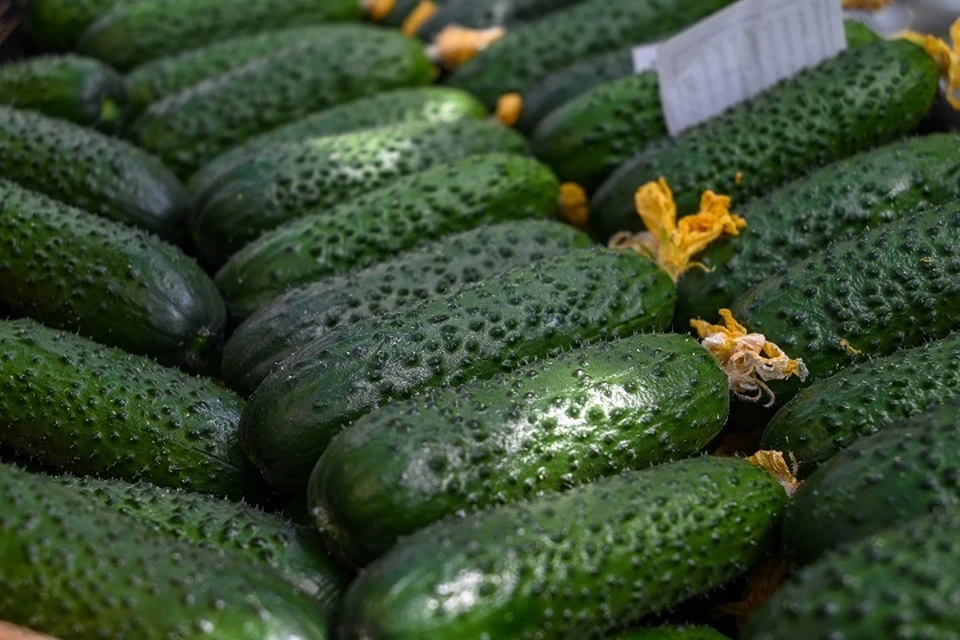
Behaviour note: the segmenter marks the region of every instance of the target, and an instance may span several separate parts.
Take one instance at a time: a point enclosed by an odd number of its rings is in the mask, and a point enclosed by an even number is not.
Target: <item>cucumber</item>
[[[513,28],[522,24],[539,20],[553,12],[578,4],[585,0],[450,0],[427,20],[416,32],[417,37],[427,40],[432,40],[445,28],[451,25],[479,29],[496,27]]]
[[[243,402],[239,397],[207,380],[162,367],[151,360],[97,344],[73,334],[55,331],[28,319],[0,322],[0,378],[3,392],[0,396],[0,443],[42,468],[76,474],[136,481],[233,498],[259,497],[260,487],[241,451],[237,428]]]
[[[29,58],[0,66],[0,101],[7,105],[38,112],[51,117],[65,119],[84,126],[94,127],[106,132],[117,132],[122,124],[127,98],[123,78],[109,67],[96,60],[73,55],[58,55]]]
[[[232,71],[200,83],[154,104],[133,122],[129,138],[136,144],[159,156],[182,177],[186,178],[207,161],[254,136],[323,109],[368,95],[396,88],[429,84],[436,73],[421,43],[397,33],[369,26],[327,26],[328,36],[294,44],[276,53],[259,58]]]
[[[84,32],[77,45],[79,52],[104,60],[120,70],[129,70],[145,62],[229,38],[268,30],[313,23],[359,20],[362,15],[360,4],[355,0],[214,0],[154,0],[119,4],[101,16]]]
[[[360,0],[368,19],[386,26],[393,27],[401,27],[410,16],[425,0]],[[433,4],[439,7],[443,6],[450,0],[428,0]],[[383,12],[384,16],[380,17],[373,14]]]
[[[960,522],[960,514],[954,510],[946,513],[926,516],[861,541],[802,570],[774,594],[746,625],[739,637],[745,640],[810,640],[814,638],[884,639],[891,638],[953,638],[960,627],[960,610],[952,604],[960,587],[960,547],[956,535]]]
[[[560,187],[549,169],[532,159],[520,156],[490,154],[471,157],[449,166],[442,166],[401,179],[386,187],[360,196],[353,201],[290,223],[264,235],[236,254],[217,274],[215,280],[226,300],[231,316],[243,318],[289,289],[367,267],[457,232],[471,229],[486,223],[533,218],[546,218],[556,210]]]
[[[696,454],[722,430],[729,410],[728,379],[713,357],[691,337],[652,334],[592,345],[489,379],[392,403],[360,419],[331,441],[311,475],[307,502],[319,531],[329,537],[343,556],[360,565],[377,558],[402,537],[450,515],[474,511],[580,485],[628,469],[639,469]]]
[[[772,545],[787,493],[769,474],[747,462],[733,458],[701,457],[607,478],[562,494],[549,494],[535,500],[437,524],[405,539],[389,554],[368,568],[348,589],[338,636],[344,640],[366,638],[437,640],[453,638],[539,638],[543,640],[594,637],[650,614],[666,611],[689,598],[725,584],[759,562]]]
[[[895,139],[914,129],[927,113],[938,91],[937,65],[923,49],[905,40],[879,40],[851,48],[811,69],[805,70],[763,93],[674,138],[663,139],[619,167],[598,189],[590,204],[590,228],[599,238],[607,238],[621,230],[638,230],[642,225],[634,204],[635,190],[641,185],[664,176],[677,196],[676,203],[679,214],[696,212],[702,192],[709,189],[732,197],[736,204],[764,194],[810,170]]]
[[[452,293],[433,298],[413,308],[343,328],[305,346],[267,378],[253,395],[242,417],[241,428],[245,448],[271,485],[294,489],[307,483],[310,472],[330,440],[350,423],[384,403],[447,384],[460,385],[473,379],[487,379],[540,357],[553,355],[587,341],[627,336],[637,332],[663,330],[668,324],[675,300],[672,279],[644,255],[601,248],[586,248],[508,271]]]
[[[798,462],[801,474],[807,475],[820,464],[861,437],[876,432],[924,411],[931,404],[960,399],[960,373],[956,369],[956,363],[960,357],[960,335],[955,335],[914,348],[901,350],[888,356],[853,365],[835,375],[814,383],[802,391],[773,416],[762,437],[763,446],[792,452]]]
[[[315,599],[328,614],[334,612],[347,583],[345,574],[321,549],[323,545],[317,533],[251,506],[199,494],[167,489],[144,483],[134,484],[117,481],[61,476],[58,483],[111,510],[133,519],[159,535],[234,556],[254,565],[269,567],[283,575],[300,590]]]
[[[717,309],[729,306],[735,298],[768,277],[807,257],[833,240],[864,232],[868,228],[913,215],[917,210],[951,201],[960,193],[960,159],[956,152],[960,144],[960,136],[953,134],[935,134],[929,136],[899,141],[881,148],[860,153],[822,168],[738,209],[749,225],[734,239],[726,239],[711,246],[697,257],[712,271],[691,270],[679,283],[677,313],[682,322],[697,317],[712,318]]]
[[[191,258],[148,234],[96,217],[0,179],[0,245],[6,247],[0,260],[0,299],[12,312],[32,316],[50,326],[72,330],[98,341],[190,369],[200,367],[215,348],[226,322],[225,306],[214,283]]]
[[[268,148],[248,158],[222,175],[207,192],[198,195],[194,215],[189,219],[191,235],[201,255],[211,264],[221,265],[232,255],[264,233],[303,216],[323,211],[403,177],[473,155],[488,153],[526,153],[529,147],[521,134],[492,120],[466,119],[449,123],[412,122],[283,144]]]
[[[122,1],[131,2],[146,0],[31,0],[23,5],[26,7],[26,23],[31,39],[45,51],[64,51],[72,49],[83,33],[97,18]]]
[[[691,25],[730,4],[733,0],[589,0],[550,15],[535,23],[509,33],[450,75],[449,84],[471,92],[491,109],[501,95],[510,92],[524,93],[549,74],[590,56],[658,40]]]
[[[0,512],[3,524],[0,537],[0,618],[72,640],[163,640],[206,637],[248,640],[308,638],[318,640],[328,638],[326,615],[308,597],[295,593],[280,575],[229,557],[156,534],[147,527],[95,503],[50,478],[27,473],[12,466],[0,465]]]
[[[955,402],[923,414],[883,431],[861,439],[832,459],[808,478],[788,508],[784,524],[784,544],[794,562],[808,565],[830,550],[927,514],[960,507],[960,414],[960,406]]]
[[[485,226],[453,235],[359,271],[294,289],[265,305],[238,327],[225,347],[222,366],[223,376],[232,388],[249,395],[280,362],[302,346],[336,329],[406,307],[507,270],[592,244],[587,235],[559,222],[546,220],[520,220]]]
[[[176,240],[181,236],[180,221],[190,202],[184,187],[170,171],[158,160],[122,141],[110,138],[72,123],[30,112],[0,106],[0,175],[4,179],[41,192],[64,202],[116,221],[145,229],[170,240]]]
[[[611,637],[610,640],[730,640],[726,636],[709,627],[693,626],[665,626],[658,627],[641,628],[625,632]]]

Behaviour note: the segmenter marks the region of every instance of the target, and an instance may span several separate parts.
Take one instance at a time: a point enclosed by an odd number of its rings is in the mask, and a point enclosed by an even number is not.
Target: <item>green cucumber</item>
[[[794,562],[808,564],[833,549],[927,514],[960,507],[960,406],[954,402],[857,441],[850,447],[837,455],[806,480],[788,508],[783,526],[784,544]]]
[[[72,49],[83,33],[97,18],[122,1],[132,2],[145,0],[31,0],[23,5],[26,7],[26,23],[31,39],[45,51],[64,51]]]
[[[229,38],[275,29],[306,24],[358,20],[362,17],[361,5],[355,0],[205,0],[164,0],[118,4],[101,16],[84,32],[77,45],[79,52],[104,60],[120,70],[129,70],[145,62]]]
[[[95,503],[49,477],[29,474],[10,465],[0,465],[0,612],[0,619],[73,640],[167,640],[208,637],[234,640],[297,639],[323,640],[328,637],[326,616],[311,599],[292,590],[288,582],[278,574],[233,558],[162,536],[134,520]]]
[[[58,482],[94,502],[135,520],[159,535],[235,556],[251,564],[273,568],[300,590],[313,598],[329,613],[335,611],[347,582],[345,574],[322,549],[322,542],[315,531],[289,523],[279,516],[267,513],[248,505],[199,494],[163,488],[148,484],[61,476]]]
[[[419,27],[416,33],[418,37],[427,40],[432,40],[445,28],[451,25],[476,29],[499,27],[514,28],[526,23],[534,22],[553,12],[578,4],[586,0],[450,0]]]
[[[639,469],[696,454],[722,430],[729,410],[728,379],[714,357],[689,336],[652,334],[592,345],[520,368],[501,376],[392,403],[360,419],[331,441],[312,473],[308,493],[308,505],[317,527],[349,561],[363,565],[389,549],[399,539],[452,514],[465,513],[569,488],[629,469]]]
[[[712,271],[691,270],[678,284],[678,317],[683,321],[698,317],[712,318],[719,308],[728,307],[735,298],[771,275],[777,274],[835,240],[911,215],[927,206],[947,203],[960,195],[960,136],[953,134],[936,134],[928,136],[903,140],[878,149],[863,152],[827,166],[736,209],[748,222],[737,238],[729,238],[714,244],[696,258]]]
[[[960,526],[960,511],[925,516],[858,542],[801,570],[786,584],[750,619],[739,637],[743,640],[881,639],[906,638],[952,639],[960,625],[960,610],[954,604],[960,585],[960,546],[956,534]]]
[[[487,379],[530,361],[566,350],[584,342],[665,329],[673,310],[674,286],[668,275],[649,259],[631,251],[616,251],[598,247],[573,250],[560,256],[508,271],[452,293],[435,297],[415,307],[334,331],[300,349],[264,381],[253,395],[243,415],[241,425],[244,447],[272,485],[294,489],[305,484],[316,462],[331,439],[352,422],[387,402],[447,384],[460,385],[473,379]]]
[[[68,120],[81,125],[94,127],[107,132],[117,132],[122,124],[127,101],[127,96],[122,77],[109,67],[96,60],[73,55],[58,55],[29,58],[0,66],[0,102],[21,109],[36,111],[48,116]]]
[[[914,129],[926,115],[938,91],[939,78],[936,64],[922,48],[904,40],[878,40],[849,49],[811,69],[805,70],[761,94],[673,138],[662,139],[619,167],[598,189],[590,204],[590,226],[595,235],[605,239],[622,230],[639,230],[642,225],[633,201],[637,187],[663,176],[674,190],[679,214],[695,213],[702,193],[708,189],[732,197],[737,206],[756,196],[761,196],[815,168],[896,139]]]
[[[168,364],[191,368],[200,367],[216,347],[226,321],[225,305],[212,279],[179,250],[143,232],[105,220],[0,179],[0,246],[5,247],[0,262],[0,299],[12,312],[32,316],[50,326],[72,330],[105,344],[157,358]]]
[[[241,450],[237,427],[243,405],[241,398],[207,380],[162,367],[155,362],[23,319],[0,322],[0,443],[44,469],[132,481],[145,481],[162,486],[236,498],[259,497],[260,486]]]
[[[609,640],[729,640],[728,637],[709,627],[693,626],[666,626],[664,627],[653,627],[636,629],[612,636]]]
[[[264,233],[309,214],[324,211],[404,177],[438,166],[442,166],[469,156],[488,153],[526,153],[529,147],[521,134],[492,120],[466,119],[449,123],[412,122],[283,144],[268,148],[248,158],[222,175],[208,191],[198,195],[193,217],[189,219],[191,235],[200,253],[210,264],[221,265],[232,255]]]
[[[182,177],[187,177],[220,153],[255,136],[320,110],[372,94],[396,88],[429,84],[436,73],[421,43],[398,33],[370,26],[327,26],[327,36],[296,43],[276,53],[259,58],[220,76],[205,81],[155,103],[135,120],[130,131],[130,139],[139,146],[159,156]]]
[[[389,554],[366,569],[347,591],[338,637],[343,639],[446,640],[453,638],[538,638],[544,640],[595,637],[651,614],[667,611],[685,600],[725,584],[761,561],[775,539],[776,527],[787,500],[785,491],[767,472],[737,458],[700,457],[603,479],[563,494],[549,494],[537,499],[439,523],[405,539]]]
[[[249,395],[279,363],[299,348],[339,327],[347,326],[397,310],[519,266],[593,244],[588,235],[560,222],[534,219],[505,222],[455,234],[361,270],[294,289],[265,305],[239,326],[225,346],[222,367],[224,379],[236,390]]]
[[[508,33],[450,76],[449,84],[471,92],[491,109],[501,95],[510,92],[524,93],[550,74],[590,56],[660,39],[693,24],[730,4],[733,0],[589,0],[553,14],[532,24]]]
[[[170,171],[157,159],[126,143],[66,121],[47,117],[40,114],[0,106],[0,177],[93,213],[153,232],[167,239],[176,240],[181,236],[180,222],[189,205],[189,199],[184,187]]]
[[[932,404],[960,398],[960,372],[956,367],[960,354],[960,334],[851,366],[804,389],[773,416],[762,437],[762,447],[792,452],[804,476],[820,464],[861,437],[868,435],[922,412]]]

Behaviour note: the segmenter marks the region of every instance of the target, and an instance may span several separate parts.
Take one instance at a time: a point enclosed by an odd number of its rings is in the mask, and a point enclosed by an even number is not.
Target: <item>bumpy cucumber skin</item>
[[[802,386],[831,375],[859,360],[886,355],[944,337],[956,329],[960,314],[960,286],[955,275],[960,266],[960,205],[954,203],[941,209],[930,209],[832,246],[778,276],[770,278],[736,300],[733,315],[752,332],[761,333],[793,357],[803,359],[810,372],[806,384],[794,379],[777,383],[776,392],[779,402],[791,398]]]
[[[596,636],[646,615],[666,610],[686,599],[726,583],[760,561],[770,547],[786,501],[785,490],[764,471],[740,459],[701,457],[599,480],[563,494],[549,494],[538,499],[440,523],[406,538],[389,554],[369,567],[348,590],[340,630],[342,639],[418,639],[539,638],[545,640]]]
[[[95,214],[148,230],[170,240],[177,240],[181,235],[180,222],[189,205],[189,198],[185,188],[169,170],[157,159],[126,143],[66,121],[47,117],[40,114],[0,106],[0,176]]]
[[[249,505],[208,496],[163,488],[148,484],[62,476],[57,479],[59,483],[99,504],[135,520],[158,534],[208,549],[233,555],[251,564],[272,567],[298,588],[316,601],[329,613],[335,611],[347,582],[346,574],[322,550],[322,542],[316,532],[290,523],[279,516],[267,513]]]
[[[19,455],[46,469],[133,481],[144,481],[163,486],[235,498],[253,496],[260,487],[239,445],[237,426],[244,403],[238,396],[204,379],[192,377],[148,360],[25,320],[0,321],[0,375],[0,424],[0,440]]]
[[[416,35],[422,39],[433,40],[439,32],[450,25],[479,29],[497,27],[509,28],[518,26],[524,23],[539,20],[550,13],[578,4],[585,0],[451,0],[421,26]]]
[[[520,220],[506,222],[456,234],[362,270],[292,290],[261,308],[238,327],[225,346],[222,365],[223,377],[233,388],[248,396],[280,362],[299,348],[339,327],[347,326],[403,308],[508,270],[593,244],[586,234],[560,222],[547,220]]]
[[[802,475],[807,475],[821,463],[857,440],[924,411],[931,404],[960,399],[960,372],[956,367],[960,354],[960,336],[952,336],[912,349],[906,349],[885,357],[854,365],[803,390],[773,416],[763,435],[761,446],[791,452],[799,464]]]
[[[146,62],[225,39],[268,30],[313,23],[359,20],[363,12],[357,0],[289,0],[167,0],[163,2],[121,3],[102,15],[84,32],[77,45],[79,52],[104,60],[116,68],[126,71]]]
[[[111,68],[96,60],[73,55],[59,55],[30,58],[0,66],[0,101],[16,108],[40,112],[47,116],[68,120],[81,125],[93,127],[106,132],[117,132],[122,125],[127,99],[123,78]]]
[[[330,108],[257,136],[223,153],[208,163],[190,179],[189,186],[193,194],[205,194],[214,190],[213,186],[233,169],[243,163],[248,157],[264,151],[271,146],[402,123],[450,123],[469,118],[480,119],[488,115],[487,110],[470,94],[450,87],[430,86],[387,91]],[[202,200],[196,204],[202,206]]]
[[[689,336],[652,334],[627,337],[612,343],[597,344],[521,368],[505,375],[452,389],[422,394],[404,402],[389,404],[355,422],[329,444],[311,476],[307,500],[317,526],[348,559],[361,565],[379,556],[403,537],[445,517],[526,499],[548,492],[562,490],[630,469],[639,469],[696,454],[721,431],[729,410],[728,380],[715,358]]]
[[[72,49],[83,33],[98,17],[122,0],[32,0],[25,4],[27,24],[30,37],[46,51],[64,51]],[[125,0],[129,2],[138,0]]]
[[[751,100],[741,104],[675,138],[661,140],[621,166],[601,185],[591,202],[590,226],[595,235],[604,239],[621,230],[639,230],[642,224],[635,210],[634,195],[639,186],[664,176],[674,191],[679,214],[696,212],[702,192],[708,189],[731,196],[737,205],[763,194],[818,167],[893,140],[914,129],[924,117],[937,94],[938,78],[936,66],[924,49],[905,41],[877,41],[848,49],[836,57],[795,76]]]
[[[0,261],[0,298],[14,313],[32,316],[49,326],[72,330],[101,342],[189,369],[202,366],[217,346],[226,321],[225,305],[213,281],[191,258],[149,234],[96,217],[42,195],[0,180],[0,246],[4,247]]]
[[[182,177],[187,178],[209,160],[252,137],[320,110],[372,94],[396,88],[429,84],[436,73],[421,43],[398,33],[370,26],[331,26],[327,37],[293,44],[284,50],[255,60],[228,73],[200,83],[154,104],[133,123],[130,134],[133,142],[159,156]]]
[[[591,0],[556,13],[523,28],[509,33],[482,53],[459,68],[449,79],[449,84],[471,92],[491,109],[501,95],[508,92],[524,93],[549,74],[587,57],[660,39],[700,20],[730,4],[730,0]]]
[[[641,628],[629,631],[610,637],[609,640],[729,640],[728,637],[708,627],[690,626],[684,626],[676,627],[666,626],[660,627]]]
[[[858,542],[799,571],[750,619],[740,635],[744,640],[803,640],[837,638],[863,639],[874,638],[953,638],[960,627],[960,611],[955,604],[956,593],[960,590],[960,545],[957,537],[960,521],[956,510],[924,517]]]
[[[469,119],[445,124],[413,122],[280,145],[253,156],[221,177],[211,192],[201,195],[203,205],[190,220],[191,235],[202,256],[211,264],[220,265],[244,246],[266,232],[311,213],[323,211],[403,177],[474,155],[488,153],[529,153],[529,147],[521,134],[494,121]]]
[[[749,223],[737,238],[722,241],[710,247],[697,258],[712,271],[691,270],[679,282],[677,313],[681,324],[695,317],[712,318],[719,308],[728,307],[735,298],[768,277],[781,272],[833,241],[915,213],[929,206],[947,203],[960,195],[960,136],[953,134],[936,134],[904,140],[879,149],[864,152],[825,167],[736,210]]]
[[[960,406],[955,402],[859,440],[832,459],[807,479],[788,507],[783,529],[784,544],[794,561],[804,565],[813,562],[827,551],[929,513],[956,508],[960,503]]]
[[[185,640],[202,636],[246,640],[309,638],[323,640],[328,637],[325,615],[308,597],[296,593],[281,576],[235,559],[158,535],[130,518],[120,515],[59,484],[56,479],[30,474],[10,466],[0,464],[0,565],[0,618],[65,638],[115,640]]]
[[[509,271],[451,294],[439,296],[416,307],[339,330],[305,346],[278,367],[255,392],[242,417],[241,428],[245,448],[272,485],[295,488],[306,483],[310,473],[329,441],[351,422],[388,401],[446,384],[460,385],[473,379],[485,379],[588,341],[626,336],[637,332],[664,330],[672,313],[675,293],[671,279],[650,260],[637,254],[590,247]]]
[[[243,318],[285,291],[302,284],[364,268],[448,235],[487,223],[510,220],[549,217],[556,209],[559,186],[555,175],[544,165],[528,157],[492,154],[474,156],[448,166],[442,166],[407,177],[334,208],[292,222],[262,236],[239,252],[217,273],[215,280],[226,300],[231,315]]]

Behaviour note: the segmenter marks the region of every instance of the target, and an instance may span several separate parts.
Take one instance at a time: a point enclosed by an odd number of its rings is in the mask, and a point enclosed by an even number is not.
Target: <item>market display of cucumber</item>
[[[862,640],[958,638],[960,578],[960,224],[960,136],[942,113],[960,111],[960,21],[931,21],[923,2],[896,0],[581,0],[0,0],[0,640]],[[929,33],[887,26],[902,11]]]

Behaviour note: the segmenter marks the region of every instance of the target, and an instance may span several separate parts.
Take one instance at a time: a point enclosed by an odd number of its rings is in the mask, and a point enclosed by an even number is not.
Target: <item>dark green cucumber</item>
[[[521,134],[492,120],[466,119],[448,123],[411,122],[279,145],[268,148],[248,158],[222,175],[206,193],[198,194],[193,216],[189,219],[192,238],[200,253],[209,263],[218,265],[265,232],[312,213],[322,212],[406,176],[477,154],[528,152],[527,143]]]
[[[638,187],[664,176],[675,194],[679,214],[696,212],[702,192],[709,189],[732,197],[736,206],[765,193],[816,168],[895,139],[914,129],[926,115],[937,93],[938,73],[934,61],[923,49],[909,42],[879,40],[851,48],[811,69],[805,70],[763,93],[673,138],[664,138],[618,168],[600,187],[590,203],[590,226],[595,235],[605,239],[622,230],[638,230],[642,225],[633,200]]]
[[[612,636],[609,640],[729,640],[728,637],[709,627],[691,626],[666,626],[660,627],[639,628]]]
[[[450,78],[448,83],[473,93],[491,109],[502,94],[510,92],[524,93],[550,74],[587,57],[661,39],[700,20],[730,4],[733,0],[590,0],[556,13],[523,28],[512,31],[461,67]]]
[[[0,176],[95,214],[151,231],[167,239],[176,240],[181,236],[180,222],[190,203],[185,188],[169,170],[155,158],[128,144],[72,123],[30,112],[0,106]]]
[[[371,266],[455,233],[493,222],[548,217],[555,211],[560,187],[551,171],[535,160],[521,156],[491,154],[475,156],[449,166],[443,166],[401,179],[388,186],[361,196],[350,202],[290,223],[264,235],[239,252],[217,273],[216,282],[226,300],[231,315],[242,318],[289,289]]]
[[[350,423],[383,404],[434,387],[490,378],[533,360],[563,351],[584,342],[665,329],[672,313],[675,294],[672,280],[648,258],[635,253],[588,247],[509,271],[449,294],[435,297],[413,308],[337,330],[299,350],[264,381],[252,397],[240,423],[245,447],[272,485],[294,488],[303,485],[329,441]]]
[[[578,4],[585,0],[450,0],[434,14],[417,30],[416,35],[424,40],[433,40],[441,30],[451,25],[477,29],[497,27],[514,28],[523,24],[536,21],[553,12]]]
[[[0,246],[4,247],[0,261],[0,299],[12,312],[33,317],[50,326],[72,330],[102,343],[156,358],[168,364],[191,368],[200,367],[216,347],[226,321],[225,306],[214,282],[194,261],[179,250],[143,232],[105,220],[0,179]]]
[[[773,416],[763,435],[762,446],[791,452],[799,464],[802,475],[807,475],[820,464],[861,437],[868,435],[922,412],[932,404],[960,398],[960,373],[955,365],[960,360],[960,334],[914,348],[902,350],[885,357],[854,365],[803,390]]]
[[[908,638],[951,639],[960,627],[960,610],[954,604],[960,585],[960,551],[957,532],[960,527],[960,512],[952,511],[926,516],[863,540],[800,571],[771,598],[749,621],[739,637],[745,640],[879,639]]]
[[[45,51],[64,51],[72,49],[83,33],[97,18],[122,1],[120,0],[32,0],[25,4],[27,25],[31,39]],[[129,2],[145,0],[122,0]]]
[[[954,203],[941,209],[930,209],[885,225],[850,240],[839,242],[779,275],[768,279],[736,300],[732,314],[752,332],[760,333],[786,351],[792,358],[802,358],[810,371],[806,384],[829,376],[861,359],[880,357],[948,335],[960,325],[960,283],[955,276],[960,267],[960,204]],[[804,384],[795,378],[777,385],[777,399],[788,400]]]
[[[857,441],[849,448],[838,454],[806,480],[788,508],[783,528],[784,543],[793,561],[803,564],[813,562],[827,551],[930,513],[960,508],[960,406],[954,402]]]
[[[548,220],[518,220],[487,226],[453,235],[359,271],[294,289],[265,305],[239,326],[225,346],[222,367],[224,379],[236,390],[249,395],[278,364],[300,347],[336,329],[406,307],[507,270],[593,244],[587,235],[565,224]]]
[[[665,611],[689,598],[721,586],[761,561],[775,539],[776,527],[787,500],[785,490],[766,472],[741,459],[701,457],[607,478],[567,492],[440,523],[406,538],[389,554],[369,567],[348,590],[338,636],[346,640],[390,638],[394,640],[446,640],[452,638],[535,638],[551,640],[599,636],[648,615]]]
[[[362,14],[358,0],[203,0],[164,0],[118,4],[101,16],[84,32],[77,45],[79,52],[104,60],[118,69],[127,70],[149,61],[233,37],[304,24],[359,20]]]
[[[349,561],[364,565],[390,548],[399,539],[452,514],[465,513],[569,488],[629,469],[639,469],[696,454],[722,430],[729,410],[728,379],[714,357],[689,336],[653,334],[626,337],[614,343],[599,343],[523,367],[504,375],[455,388],[424,393],[409,400],[389,404],[360,419],[331,441],[311,475],[307,501],[317,527]]]
[[[151,360],[106,347],[80,337],[47,328],[31,320],[0,321],[0,443],[45,469],[100,477],[149,482],[158,485],[235,498],[256,497],[259,486],[240,447],[237,427],[244,401],[207,380],[162,367]]]
[[[30,474],[9,465],[0,465],[0,607],[0,618],[70,640],[166,640],[208,637],[236,640],[297,639],[323,640],[328,637],[326,616],[309,597],[296,593],[280,575],[231,557],[159,535],[134,520],[95,503],[52,478]]]
[[[317,533],[309,529],[291,524],[279,516],[266,513],[252,506],[208,496],[163,488],[144,483],[134,484],[125,482],[64,476],[57,478],[59,483],[97,503],[137,521],[157,534],[234,556],[252,564],[270,567],[280,573],[299,589],[316,600],[328,612],[334,611],[347,584],[346,575],[322,549],[322,541]]]
[[[736,209],[749,223],[736,239],[726,239],[713,245],[696,258],[713,271],[693,270],[684,275],[678,286],[678,317],[683,323],[695,317],[712,318],[719,308],[728,307],[734,299],[768,277],[784,270],[835,240],[911,215],[927,206],[946,203],[960,195],[960,136],[953,134],[935,134],[930,136],[903,140],[879,149],[867,151],[827,166]]]
[[[117,132],[122,124],[127,102],[127,96],[122,77],[109,67],[96,60],[72,55],[60,55],[29,58],[0,66],[0,102],[21,109],[36,111],[51,117],[63,119],[109,132]]]
[[[435,76],[433,66],[419,42],[395,32],[370,26],[327,26],[327,37],[296,43],[274,54],[259,58],[232,71],[200,83],[154,104],[133,123],[130,136],[136,144],[156,154],[184,178],[224,151],[255,136],[323,109],[368,95],[396,88],[429,84]]]

